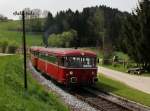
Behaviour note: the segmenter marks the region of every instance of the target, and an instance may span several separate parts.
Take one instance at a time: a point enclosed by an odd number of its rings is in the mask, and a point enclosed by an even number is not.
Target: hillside
[[[7,22],[0,22],[0,39],[5,39],[3,38],[10,40],[8,41],[13,41],[17,43],[17,44],[21,46],[22,42],[22,32],[16,30],[19,29],[21,27],[21,23],[23,22],[19,21],[9,21]],[[26,35],[27,44],[28,46],[37,45],[41,45],[42,41],[42,34],[30,34],[32,33]]]

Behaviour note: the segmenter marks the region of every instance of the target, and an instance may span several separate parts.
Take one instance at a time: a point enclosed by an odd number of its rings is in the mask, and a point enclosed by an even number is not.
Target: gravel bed
[[[30,69],[32,72],[33,77],[35,77],[40,83],[41,84],[44,86],[48,87],[46,88],[57,93],[66,104],[68,104],[71,109],[71,110],[76,111],[97,111],[96,109],[92,107],[88,104],[78,99],[72,95],[66,92],[54,84],[54,83],[49,80],[45,79],[40,73],[35,70],[30,61],[29,64],[28,63]]]

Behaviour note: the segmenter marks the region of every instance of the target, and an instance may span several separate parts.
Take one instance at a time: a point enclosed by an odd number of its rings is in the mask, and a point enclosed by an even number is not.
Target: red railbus
[[[62,84],[67,85],[75,84],[80,86],[85,85],[90,85],[94,84],[97,80],[97,74],[96,59],[96,55],[95,53],[90,51],[86,51],[75,49],[71,49],[53,48],[36,47],[32,47],[30,48],[31,56],[31,61],[34,67],[43,72],[58,82]]]

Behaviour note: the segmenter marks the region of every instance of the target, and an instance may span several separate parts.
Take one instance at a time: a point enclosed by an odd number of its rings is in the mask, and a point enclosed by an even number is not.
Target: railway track
[[[107,93],[100,90],[95,87],[92,87],[84,89],[100,97],[112,102],[113,103],[123,107],[131,111],[150,111],[150,107],[145,106],[139,103],[137,103],[135,102],[122,97],[115,95],[111,93]]]
[[[123,100],[125,101],[116,98],[116,97],[113,96],[100,91],[97,89],[93,87],[83,88],[77,88],[73,90],[68,90],[64,87],[62,86],[58,86],[60,87],[66,92],[67,92],[88,104],[94,108],[95,108],[100,111],[150,111],[149,107],[147,107],[137,104],[133,103],[128,100]],[[32,67],[31,71],[32,70],[35,74],[36,73],[37,78],[39,75],[32,66],[30,62],[30,67]],[[47,81],[46,78],[42,80],[38,80],[41,82],[43,81],[44,85],[46,82],[44,81]],[[46,86],[50,86],[51,85],[47,82]]]
[[[115,95],[109,94],[105,92],[101,91],[98,89],[94,87],[86,87],[88,88],[83,87],[85,88],[81,88],[78,90],[76,89],[75,91],[71,91],[72,94],[78,98],[84,101],[92,106],[98,110],[103,111],[150,111],[150,107],[144,106],[138,103],[136,103],[132,101],[126,99]]]
[[[83,89],[72,91],[70,93],[75,96],[79,99],[80,99],[89,104],[95,108],[100,111],[133,111],[129,109],[128,108],[114,102],[108,100],[102,97],[97,95],[94,93],[93,93],[90,91],[84,88]]]

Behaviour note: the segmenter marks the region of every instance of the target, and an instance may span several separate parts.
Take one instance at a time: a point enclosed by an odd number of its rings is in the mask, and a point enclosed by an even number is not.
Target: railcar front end
[[[65,57],[61,58],[61,62],[59,68],[59,74],[62,75],[63,75],[64,79],[62,80],[64,84],[69,85],[76,85],[81,86],[90,85],[94,84],[97,80],[97,72],[96,61],[96,57],[85,57],[81,56],[83,57],[75,56],[71,56],[69,57]]]

